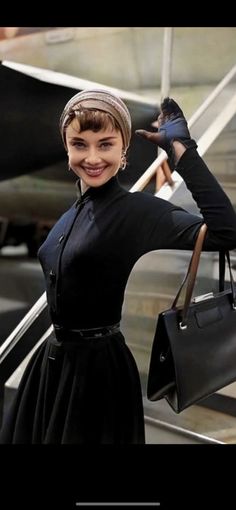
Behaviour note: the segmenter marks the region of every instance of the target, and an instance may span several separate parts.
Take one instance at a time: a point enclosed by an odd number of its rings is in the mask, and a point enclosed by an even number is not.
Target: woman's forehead
[[[81,123],[79,119],[80,118],[74,118],[71,122],[66,128],[66,132],[83,133],[87,132],[98,133],[113,133],[113,137],[115,132],[116,133],[120,132],[120,130],[113,125],[112,126],[112,122],[108,119],[105,125],[101,124],[101,126],[98,130],[97,127],[95,131],[91,125],[91,128],[87,129],[81,129]]]
[[[80,127],[79,122],[74,119],[68,126],[66,130],[66,136],[69,137],[77,137],[85,139],[91,138],[95,139],[106,138],[115,138],[113,139],[121,138],[122,140],[122,135],[120,131],[121,130],[116,129],[112,124],[102,127],[98,130],[89,129],[81,130]]]

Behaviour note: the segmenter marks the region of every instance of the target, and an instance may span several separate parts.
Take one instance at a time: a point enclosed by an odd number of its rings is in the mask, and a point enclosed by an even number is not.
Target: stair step
[[[236,444],[236,427],[228,428],[229,427],[218,430],[215,430],[209,431],[209,434],[216,439],[225,443],[230,444]]]
[[[201,434],[195,433],[186,429],[152,418],[145,416],[145,432],[146,444],[223,444],[222,442],[208,437]]]
[[[145,292],[151,296],[151,293],[156,293],[159,297],[161,293],[165,296],[175,296],[179,287],[182,282],[187,270],[192,251],[177,251],[163,250],[161,251],[154,251],[141,257],[134,267],[127,284],[126,291],[126,297],[131,292],[136,292],[141,294]],[[194,291],[198,294],[202,294],[210,290],[217,290],[218,270],[218,252],[203,252],[202,254]],[[231,257],[232,263],[236,259],[235,254],[232,250]],[[229,279],[228,273],[226,273],[226,280]]]
[[[236,435],[235,418],[226,414],[203,407],[200,405],[194,405],[183,411],[179,414],[176,414],[171,408],[165,399],[160,400],[156,402],[149,402],[144,395],[144,411],[146,415],[151,417],[199,434],[227,443],[231,443],[236,442]]]
[[[170,307],[174,299],[174,295],[165,295],[160,293],[144,292],[140,292],[128,291],[125,296],[124,305],[124,312],[126,315],[152,318],[156,318],[159,313],[164,310]],[[143,326],[142,322],[141,324],[142,328]],[[135,323],[132,324],[135,326]]]

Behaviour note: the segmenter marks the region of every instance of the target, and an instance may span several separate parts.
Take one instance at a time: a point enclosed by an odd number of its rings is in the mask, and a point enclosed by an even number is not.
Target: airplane
[[[1,131],[0,172],[0,249],[5,246],[26,243],[29,255],[34,257],[50,229],[62,213],[71,206],[76,199],[76,176],[67,171],[66,155],[59,132],[59,117],[67,101],[77,92],[87,88],[103,88],[115,92],[123,99],[130,111],[132,120],[132,134],[131,145],[128,155],[128,166],[125,172],[119,172],[119,180],[128,190],[157,156],[157,148],[137,137],[133,132],[139,128],[152,130],[152,123],[156,120],[159,113],[159,106],[148,98],[62,73],[14,62],[4,60],[0,63]]]

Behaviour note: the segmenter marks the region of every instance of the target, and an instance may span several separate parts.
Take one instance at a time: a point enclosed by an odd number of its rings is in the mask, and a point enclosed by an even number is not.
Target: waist
[[[78,339],[97,339],[111,335],[120,332],[120,325],[121,324],[117,323],[112,325],[99,327],[88,329],[72,329],[56,324],[53,325],[56,337],[58,341],[66,341],[71,339],[71,338],[75,339],[75,337]]]

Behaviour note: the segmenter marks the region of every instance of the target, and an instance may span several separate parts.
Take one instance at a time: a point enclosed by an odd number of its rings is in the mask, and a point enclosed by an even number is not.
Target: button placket
[[[59,305],[58,300],[59,300],[61,295],[60,290],[60,273],[61,257],[66,245],[66,242],[69,236],[75,222],[80,212],[87,200],[82,201],[76,203],[75,215],[67,231],[61,234],[61,235],[58,240],[60,245],[58,256],[57,263],[56,268],[57,266],[55,277],[55,290],[54,288],[55,304],[57,310]],[[88,196],[87,199],[89,198]],[[57,273],[57,278],[56,276]]]

